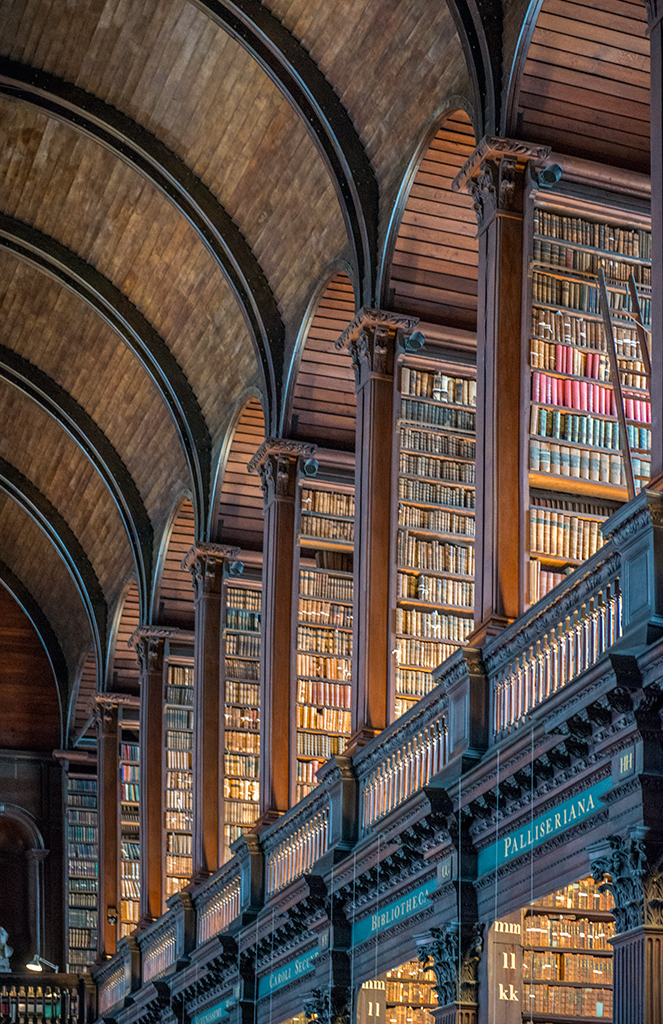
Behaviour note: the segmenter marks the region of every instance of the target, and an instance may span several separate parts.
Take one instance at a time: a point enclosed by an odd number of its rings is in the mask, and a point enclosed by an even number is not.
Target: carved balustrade
[[[196,914],[197,943],[202,943],[226,930],[229,926],[240,914],[242,901],[241,878],[236,858],[233,859],[199,888],[193,898]]]
[[[174,969],[178,956],[177,930],[175,921],[172,914],[167,914],[143,933],[138,940],[141,951],[141,970],[143,984],[167,975]]]
[[[80,981],[77,975],[61,974],[43,975],[37,979],[32,976],[7,974],[2,976],[0,987],[0,1019],[35,1022],[47,1021],[51,1024],[84,1024],[86,1017],[83,1000],[79,992]]]
[[[116,954],[93,972],[94,979],[97,985],[99,1016],[102,1017],[108,1014],[122,1003],[131,990],[131,965],[120,948]]]
[[[266,897],[269,897],[312,868],[315,863],[329,851],[330,799],[327,789],[319,786],[294,808],[275,822],[264,834],[262,843],[265,859]]]

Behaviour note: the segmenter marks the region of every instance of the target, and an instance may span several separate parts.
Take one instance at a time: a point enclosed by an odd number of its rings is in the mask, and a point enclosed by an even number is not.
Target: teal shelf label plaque
[[[258,999],[287,985],[314,969],[313,959],[318,955],[318,949],[316,948],[274,971],[259,980],[258,991]]]
[[[437,889],[437,877],[419,887],[398,900],[380,908],[370,915],[354,924],[352,930],[352,945],[354,946],[383,931],[395,923],[412,916],[429,906],[428,896]]]
[[[600,808],[600,798],[612,785],[611,779],[607,778],[597,783],[580,794],[562,803],[516,831],[499,837],[497,841],[478,853],[478,872],[479,876],[489,873],[512,859],[541,844],[583,820]]]
[[[236,998],[230,997],[192,1018],[191,1024],[216,1024],[216,1022],[222,1020],[236,1004]]]

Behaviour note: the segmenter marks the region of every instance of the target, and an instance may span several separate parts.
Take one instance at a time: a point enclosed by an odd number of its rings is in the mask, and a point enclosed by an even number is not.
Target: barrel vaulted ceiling
[[[65,700],[84,664],[88,691],[95,655],[99,686],[131,580],[132,611],[142,622],[159,621],[169,578],[180,567],[159,562],[173,547],[171,529],[186,508],[188,530],[200,540],[224,540],[223,523],[240,542],[231,482],[242,469],[227,455],[248,396],[260,395],[267,434],[302,418],[304,378],[294,387],[300,362],[308,374],[314,349],[304,344],[313,304],[330,281],[343,281],[344,296],[358,305],[420,302],[426,320],[443,322],[449,307],[454,325],[474,329],[476,270],[467,201],[450,205],[449,176],[483,131],[507,130],[564,147],[562,67],[574,94],[572,152],[579,150],[583,115],[594,126],[589,155],[606,160],[611,145],[621,163],[635,137],[639,170],[646,160],[647,75],[643,16],[634,0],[601,0],[599,18],[572,0],[512,1],[483,28],[474,0],[66,0],[0,0],[0,578],[37,628]],[[581,94],[592,75],[600,77],[605,113],[590,117]],[[630,71],[623,84],[615,70],[620,52]],[[634,126],[626,123],[624,101],[633,101]],[[259,541],[252,519],[248,548]],[[423,294],[434,279],[434,299]]]

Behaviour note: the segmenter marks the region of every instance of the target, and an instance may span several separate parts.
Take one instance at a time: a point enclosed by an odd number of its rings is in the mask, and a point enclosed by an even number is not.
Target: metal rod
[[[651,363],[646,330],[643,322],[639,298],[633,273],[630,273],[628,280],[628,287],[631,299],[633,310],[633,316],[636,326],[642,357],[642,361],[645,367],[645,371],[651,382]]]
[[[635,488],[629,441],[617,358],[604,271],[600,268],[598,274],[598,285],[600,304],[606,338],[606,344],[610,365],[610,369],[614,392],[617,415],[620,431],[622,453],[624,460],[627,491],[629,500],[635,498]]]

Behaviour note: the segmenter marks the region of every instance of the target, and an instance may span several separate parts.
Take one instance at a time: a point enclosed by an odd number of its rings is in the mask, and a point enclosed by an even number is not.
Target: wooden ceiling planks
[[[255,398],[250,398],[239,415],[228,452],[218,504],[217,534],[221,542],[238,546],[249,551],[263,551],[263,498],[259,476],[247,473],[247,464],[265,438],[265,423],[261,403]]]
[[[159,391],[139,362],[107,324],[80,299],[63,286],[7,252],[0,252],[0,322],[2,326],[2,344],[36,364],[80,404],[106,435],[122,459],[135,482],[158,535],[164,528],[178,493],[189,478],[182,447],[174,425]]]
[[[0,749],[51,751],[61,745],[61,716],[56,683],[51,666],[40,639],[29,618],[10,593],[0,584],[0,690],[2,694],[2,713],[0,717]]]
[[[73,678],[84,652],[90,648],[92,641],[90,625],[81,599],[66,566],[46,536],[25,511],[0,489],[0,535],[2,542],[1,558],[29,591],[48,619],[59,642],[69,670],[69,677]]]
[[[104,148],[20,101],[0,99],[0,209],[57,239],[107,276],[156,328],[173,353],[197,395],[213,437],[224,433],[227,405],[237,397],[236,389],[256,374],[255,354],[242,314],[222,272],[186,219],[146,180]],[[219,337],[233,339],[225,360],[220,350]]]
[[[145,0],[127,5],[123,0],[107,0],[102,5],[73,0],[63,18],[60,0],[30,0],[12,34],[3,33],[5,54],[49,71],[93,93],[145,126],[188,164],[233,217],[259,259],[294,336],[313,283],[331,257],[343,253],[347,234],[329,173],[301,119],[258,64],[203,12],[184,0]],[[0,0],[0,23],[12,5],[12,0]],[[68,43],[62,26],[77,26]]]
[[[96,661],[94,652],[90,651],[85,657],[77,679],[77,683],[74,695],[74,703],[70,720],[70,739],[72,743],[79,735],[88,722],[92,714],[92,708],[94,697],[97,692],[97,682]]]
[[[474,133],[469,117],[461,110],[447,118],[437,133],[419,167],[406,203],[394,247],[389,280],[389,304],[394,310],[417,315],[423,320],[469,330],[476,330],[477,305],[478,249],[476,220],[470,196],[452,192],[450,184],[476,145]]]
[[[334,349],[335,342],[355,314],[355,298],[351,282],[346,273],[342,272],[334,276],[327,287],[314,314],[301,355],[292,397],[290,437],[310,441],[331,448],[341,448],[354,451],[356,426],[356,403],[354,375],[348,350],[339,352]]]
[[[123,599],[114,635],[111,639],[111,656],[106,690],[114,692],[119,692],[139,695],[139,666],[135,650],[129,643],[132,635],[140,623],[140,613],[138,588],[135,581],[128,586]]]
[[[649,172],[649,83],[650,65],[645,6],[633,0],[600,0],[595,4],[580,0],[544,0],[532,37],[519,86],[516,134],[520,137],[549,144],[560,151],[642,171]]]
[[[159,582],[156,604],[156,620],[159,624],[193,630],[194,624],[194,595],[190,572],[181,568],[181,561],[195,541],[195,520],[193,508],[189,499],[184,499],[174,519],[167,546]]]

